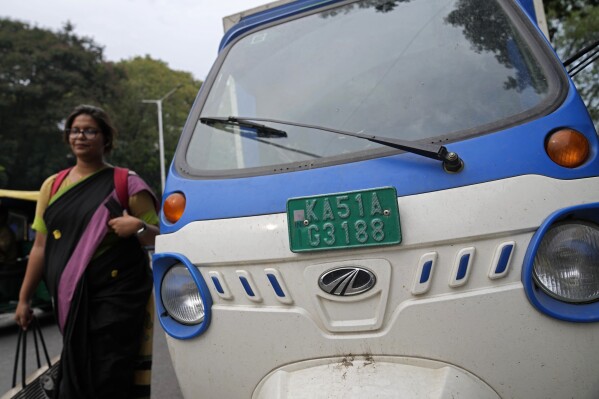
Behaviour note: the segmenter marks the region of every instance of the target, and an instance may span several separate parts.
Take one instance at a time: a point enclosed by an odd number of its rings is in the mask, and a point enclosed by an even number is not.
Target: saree
[[[152,286],[152,279],[147,255],[135,236],[127,238],[115,238],[108,247],[99,248],[108,231],[109,211],[104,205],[109,198],[116,198],[112,168],[107,168],[59,193],[52,199],[44,214],[44,220],[48,230],[45,257],[44,280],[53,299],[59,328],[63,334],[63,346],[58,387],[55,398],[129,398],[139,396],[141,392],[134,392],[134,370],[140,366],[136,362],[141,343],[140,339]],[[151,191],[137,175],[128,175],[129,194],[133,195],[143,190]]]

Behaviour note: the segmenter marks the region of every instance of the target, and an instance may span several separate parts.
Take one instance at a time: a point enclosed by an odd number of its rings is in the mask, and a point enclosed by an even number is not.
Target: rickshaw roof
[[[33,201],[37,201],[39,197],[39,191],[28,191],[12,190],[0,189],[0,199],[5,198],[9,198],[21,200]]]

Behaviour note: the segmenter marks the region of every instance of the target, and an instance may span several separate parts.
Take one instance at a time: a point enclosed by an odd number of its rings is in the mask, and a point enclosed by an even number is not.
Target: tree
[[[175,93],[163,102],[163,124],[166,165],[168,166],[173,157],[178,140],[189,111],[202,82],[194,79],[191,73],[171,70],[166,63],[147,56],[119,62],[116,66],[122,73],[124,77],[121,83],[122,96],[109,107],[120,132],[116,147],[111,158],[115,164],[126,166],[136,171],[152,186],[156,193],[160,193],[160,165],[158,141],[157,107],[153,104],[141,103],[145,99],[155,100],[161,98],[172,89],[178,87]]]
[[[572,25],[572,18],[585,20],[587,15],[594,13],[599,5],[599,0],[544,0],[544,6],[546,13],[550,38],[550,40],[554,40],[556,35],[560,35],[564,26]],[[587,35],[597,34],[597,30],[592,31],[587,31]]]
[[[599,39],[599,0],[545,0],[544,4],[547,16],[550,38],[558,53],[564,60],[587,45]],[[599,127],[599,62],[596,62],[574,77],[574,82],[586,103],[598,129]]]
[[[0,19],[0,140],[1,144],[0,159],[0,181],[2,185],[14,189],[37,189],[45,177],[68,165],[70,152],[62,141],[61,129],[65,116],[78,104],[84,102],[100,105],[108,103],[117,96],[118,89],[111,83],[118,81],[118,71],[103,60],[103,50],[89,38],[80,38],[73,34],[73,26],[67,22],[62,30],[56,33],[7,19]]]
[[[174,95],[163,103],[164,137],[167,163],[172,159],[177,141],[201,82],[193,79],[190,73],[170,70],[166,63],[146,57],[138,57],[115,64],[104,60],[102,47],[89,38],[76,36],[69,22],[58,32],[34,27],[22,22],[0,18],[0,188],[37,190],[45,178],[73,162],[70,150],[62,140],[62,128],[66,117],[75,106],[84,103],[102,107],[110,114],[120,133],[115,150],[108,158],[109,162],[127,167],[139,173],[158,193],[160,188],[160,175],[156,107],[151,104],[142,104],[142,99],[157,99],[173,88],[180,86]]]

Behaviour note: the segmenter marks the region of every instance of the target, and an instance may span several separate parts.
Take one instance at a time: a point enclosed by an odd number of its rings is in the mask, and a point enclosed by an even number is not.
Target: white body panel
[[[253,14],[273,8],[295,1],[296,0],[280,0],[272,2],[263,5],[224,17],[223,18],[223,27],[225,33],[233,26],[239,22],[243,18],[249,16]]]
[[[556,180],[534,174],[448,190],[398,198],[403,240],[400,245],[359,250],[343,250],[296,254],[289,250],[286,215],[281,214],[193,223],[174,233],[157,237],[156,252],[181,253],[197,266],[208,284],[214,302],[211,324],[203,335],[187,340],[167,339],[182,391],[187,398],[248,398],[259,393],[255,388],[270,373],[284,366],[317,359],[333,368],[348,356],[363,356],[385,362],[386,371],[401,373],[400,359],[428,359],[477,377],[503,398],[599,398],[599,383],[594,365],[599,356],[599,323],[581,324],[559,321],[540,313],[526,299],[520,276],[524,254],[534,232],[553,211],[566,207],[596,201],[599,190],[599,179]],[[377,274],[377,286],[366,295],[336,297],[324,293],[317,285],[318,275],[336,265],[365,266]],[[493,266],[499,250],[509,244],[515,245],[507,268],[503,273],[494,273]],[[456,263],[464,250],[471,255],[466,277],[455,284]],[[274,270],[286,294],[283,299],[276,295],[265,274]],[[430,278],[423,286],[418,277],[425,260],[434,260]],[[240,283],[239,275],[250,278],[258,298],[249,298]],[[217,275],[227,288],[225,294],[219,294],[211,283],[210,275]],[[467,398],[478,396],[462,394]]]
[[[361,359],[349,355],[332,365],[327,358],[297,363],[282,368],[272,373],[256,390],[255,399],[361,399],[365,398],[390,399],[444,399],[454,396],[482,399],[498,399],[497,394],[479,379],[471,374],[449,365],[424,359],[379,357],[367,356]]]

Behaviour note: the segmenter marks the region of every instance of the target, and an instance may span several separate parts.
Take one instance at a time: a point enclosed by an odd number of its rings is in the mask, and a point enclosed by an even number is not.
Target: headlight
[[[549,295],[561,301],[572,303],[586,303],[595,301],[599,299],[599,226],[585,222],[563,222],[555,225],[549,229],[542,239],[534,260],[533,271],[533,277],[538,286]]]
[[[189,325],[201,323],[205,316],[204,304],[201,298],[200,292],[198,287],[187,267],[181,264],[176,264],[165,273],[161,286],[161,299],[165,309],[172,318],[181,323]]]

